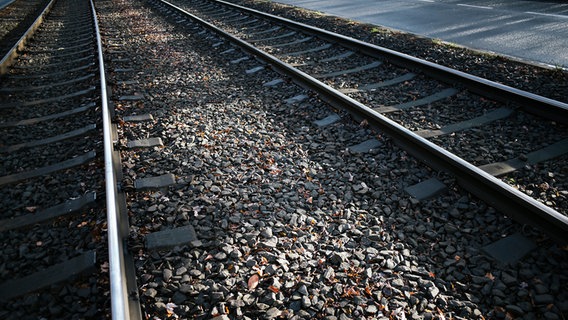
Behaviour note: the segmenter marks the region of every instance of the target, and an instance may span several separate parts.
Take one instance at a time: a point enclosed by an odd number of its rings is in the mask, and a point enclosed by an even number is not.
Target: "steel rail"
[[[93,0],[90,0],[95,27],[98,56],[102,112],[103,122],[104,148],[105,185],[107,220],[110,288],[111,302],[111,316],[113,320],[142,319],[140,308],[138,300],[130,296],[129,286],[132,282],[132,272],[127,260],[126,240],[128,235],[128,229],[124,228],[125,218],[121,208],[126,207],[120,203],[125,199],[119,196],[117,174],[122,169],[114,166],[121,161],[117,159],[118,155],[114,150],[114,146],[111,113],[109,106],[101,36]]]
[[[338,34],[319,28],[301,23],[221,0],[209,0],[215,2],[247,12],[252,15],[283,24],[292,29],[312,34],[323,39],[379,59],[385,59],[394,64],[405,68],[422,70],[426,74],[451,85],[459,83],[469,90],[491,99],[506,103],[515,102],[519,104],[521,108],[527,112],[533,113],[554,121],[568,124],[568,104],[489,80],[447,67],[389,49],[368,43],[346,36]]]
[[[22,49],[30,38],[32,37],[36,30],[44,20],[45,16],[51,9],[55,1],[56,0],[51,0],[46,6],[42,12],[27,30],[24,34],[13,46],[5,55],[0,62],[0,75],[6,74],[8,71],[8,69],[18,55],[18,51]]]
[[[317,92],[321,98],[335,107],[347,110],[357,119],[367,119],[370,125],[381,130],[389,135],[404,149],[431,167],[454,175],[463,187],[494,207],[522,223],[526,223],[536,226],[558,242],[563,244],[568,243],[568,218],[555,210],[541,203],[453,154],[416,134],[368,107],[269,54],[256,48],[252,45],[218,28],[212,24],[164,0],[156,0],[188,17],[232,42],[251,54],[270,65],[276,71],[288,76],[297,84],[307,89]]]

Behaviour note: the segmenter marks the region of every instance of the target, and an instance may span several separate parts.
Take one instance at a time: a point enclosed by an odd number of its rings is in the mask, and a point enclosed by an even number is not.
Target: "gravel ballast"
[[[563,102],[568,102],[566,94],[568,87],[568,73],[567,69],[532,64],[526,61],[517,61],[491,52],[476,51],[453,44],[398,31],[379,26],[358,22],[275,2],[258,0],[232,0],[230,2],[259,10],[265,12],[311,25],[400,52],[471,74]]]
[[[568,132],[562,123],[557,123],[556,118],[549,120],[537,118],[521,113],[511,116],[511,109],[523,110],[523,106],[512,103],[501,104],[470,92],[438,82],[422,74],[416,74],[370,58],[354,52],[346,52],[345,48],[335,45],[325,47],[315,42],[315,48],[326,48],[322,50],[316,50],[316,54],[285,56],[281,58],[313,76],[320,77],[328,85],[344,92],[351,97],[363,103],[411,130],[431,129],[441,129],[433,134],[445,134],[431,140],[442,147],[451,150],[457,155],[475,165],[487,164],[497,160],[504,161],[511,159],[534,159],[530,154],[553,142],[564,141]],[[263,49],[278,55],[283,54],[290,47],[282,47],[277,44],[272,47],[269,40],[259,41],[259,33],[266,39],[275,39],[280,34],[296,36],[297,41],[309,37],[266,22],[260,22],[252,27],[253,34],[241,25],[227,22],[227,18],[219,13],[208,10],[195,9],[193,4],[178,2],[181,7],[225,28],[234,35],[261,45]],[[539,175],[555,176],[550,192],[542,195],[549,195],[548,199],[529,191],[530,186],[517,183],[537,176],[523,170],[516,172],[516,179],[505,179],[504,181],[565,215],[566,201],[562,179],[565,165],[549,166],[533,166],[534,162],[528,161],[526,167],[539,169]],[[499,121],[483,125],[477,124],[477,128],[454,132],[456,122],[485,115],[492,106],[501,108],[490,111],[495,115],[506,116]],[[313,45],[308,41],[299,43],[287,36],[287,41],[295,44],[291,52],[312,52]],[[454,61],[453,47],[445,51],[448,61]],[[421,56],[429,49],[424,46],[411,54]],[[371,66],[375,66],[365,72],[354,66]],[[481,54],[467,51],[473,60]],[[303,20],[311,14],[298,9],[297,14],[304,13]],[[523,79],[522,69],[528,72],[531,68],[519,69],[519,79]],[[314,18],[311,24],[322,25],[320,19]],[[367,84],[371,84],[371,89],[358,90],[355,88],[365,88]],[[400,73],[401,77],[394,78],[393,72]],[[365,34],[365,28],[361,26],[361,33]],[[388,79],[387,84],[378,83]],[[227,16],[237,14],[225,12]],[[552,148],[561,149],[560,144]],[[445,124],[453,126],[442,128]],[[523,84],[514,84],[520,88]],[[201,5],[207,2],[196,2]],[[483,64],[480,69],[487,68]],[[554,200],[549,198],[555,194]],[[558,86],[563,87],[561,81]]]
[[[174,26],[178,18],[165,19],[144,1],[98,1],[101,24],[108,38],[122,39],[117,47],[108,48],[111,68],[133,68],[128,74],[116,73],[110,76],[130,81],[128,85],[114,85],[113,94],[118,118],[138,114],[152,113],[154,121],[121,124],[121,146],[135,139],[161,137],[164,147],[122,149],[125,181],[171,173],[176,176],[176,185],[157,191],[129,191],[130,229],[129,249],[135,254],[140,298],[145,316],[163,319],[272,319],[277,318],[308,319],[318,318],[333,319],[533,318],[560,319],[568,313],[568,253],[528,226],[521,226],[462,190],[450,177],[432,171],[398,148],[389,138],[340,113],[341,121],[322,128],[312,123],[336,112],[313,95],[284,80],[273,87],[265,84],[282,77],[268,68],[252,73],[261,63],[241,52],[199,28]],[[524,258],[508,266],[482,251],[485,246],[519,232],[538,246]],[[145,248],[145,234],[188,226],[193,227],[198,240],[171,249],[150,251]],[[431,200],[417,201],[405,193],[405,188],[435,176],[447,184],[448,192]],[[380,147],[364,153],[352,152],[349,147],[376,138]],[[120,96],[142,94],[143,100],[116,102]],[[309,98],[292,104],[285,100],[302,94]]]

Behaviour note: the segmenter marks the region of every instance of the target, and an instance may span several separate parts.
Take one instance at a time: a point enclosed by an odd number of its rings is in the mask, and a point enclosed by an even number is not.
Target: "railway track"
[[[0,104],[2,139],[0,143],[1,162],[0,179],[2,214],[1,221],[0,314],[5,319],[74,318],[102,318],[111,315],[116,319],[123,319],[129,311],[126,293],[120,287],[127,282],[119,228],[120,200],[117,190],[116,176],[118,159],[112,151],[113,135],[107,102],[105,72],[102,56],[100,36],[96,16],[92,2],[58,0],[47,3],[16,1],[0,12],[22,22],[18,25],[3,20],[3,30],[11,30],[2,37],[3,58],[1,67]],[[46,9],[37,11],[37,6],[44,4]]]
[[[227,41],[225,35],[167,5],[121,1],[119,14],[110,2],[103,2],[110,43],[118,47],[115,68],[130,70],[128,74],[116,73],[114,91],[118,117],[144,117],[144,122],[125,121],[121,134],[130,219],[130,251],[137,253],[136,264],[142,310],[147,316],[193,318],[349,317],[409,317],[427,313],[432,316],[461,317],[544,314],[543,298],[534,287],[536,274],[549,274],[545,291],[552,295],[553,313],[563,314],[565,296],[554,289],[567,283],[565,273],[559,270],[566,260],[561,248],[535,235],[530,227],[518,224],[461,189],[450,175],[435,173],[395,146],[384,130],[373,131],[358,114],[354,123],[333,101],[351,101],[331,91],[318,95],[294,85],[284,64],[259,62],[254,47],[238,40]],[[527,244],[520,234],[538,239],[539,249],[510,264],[484,254],[501,240]],[[404,189],[436,176],[448,186],[449,194],[418,201]],[[170,175],[170,187],[149,191],[136,187],[136,180]],[[251,28],[256,21],[227,11],[215,17],[224,22],[236,20]],[[431,84],[430,89],[450,87],[416,70],[414,78]],[[274,26],[260,23],[255,31],[266,32]],[[268,45],[276,45],[276,37],[264,32]],[[197,2],[179,2],[190,11]],[[135,140],[145,140],[144,146],[132,147]],[[483,101],[483,105],[494,107],[499,102]],[[524,273],[534,265],[539,271]],[[375,61],[366,57],[365,66]],[[352,60],[354,66],[362,60]]]
[[[566,146],[565,114],[555,114],[565,104],[500,86],[488,95],[498,100],[478,96],[489,83],[471,76],[465,83],[453,84],[461,74],[428,64],[425,71],[414,58],[411,66],[400,66],[404,57],[388,51],[388,58],[367,52],[372,49],[348,49],[343,42],[283,25],[207,2],[195,1],[177,3],[187,10],[219,23],[271,55],[263,55],[252,45],[226,36],[167,2],[97,1],[102,33],[99,38],[93,5],[87,2],[57,1],[35,34],[2,78],[2,173],[0,179],[4,211],[0,292],[1,314],[8,318],[87,318],[140,319],[144,317],[175,318],[357,318],[382,316],[400,319],[424,314],[441,317],[558,316],[568,313],[566,251],[546,237],[564,244],[566,226],[565,155],[555,151]],[[539,130],[530,140],[499,143],[489,149],[483,141],[468,150],[458,150],[474,141],[459,135],[466,132],[488,139],[488,125],[501,129],[499,139],[505,142],[512,127],[524,127],[519,134]],[[531,193],[528,186],[539,185],[537,201],[517,192],[475,166],[506,164],[512,169],[503,180]],[[548,187],[521,172],[524,166],[546,172]],[[448,145],[447,136],[459,156],[471,156],[472,166],[434,144]],[[544,234],[509,219],[487,203],[520,220],[538,226]],[[494,248],[514,242],[518,247],[505,254]],[[487,202],[480,201],[454,183],[456,179]],[[118,133],[110,129],[111,118],[117,120]],[[441,172],[433,171],[415,160],[420,159]],[[429,192],[434,184],[447,192]],[[530,113],[532,105],[539,105],[542,112]],[[104,71],[102,43],[109,70]],[[538,150],[557,143],[554,151]],[[464,166],[470,173],[457,174]],[[552,115],[555,121],[538,119]]]
[[[567,225],[566,185],[564,180],[568,147],[567,104],[496,83],[316,28],[221,1],[179,2],[183,8],[170,6],[179,10],[186,9],[202,19],[203,24],[219,25],[219,31],[234,35],[235,42],[241,42],[247,50],[265,53],[263,59],[302,85],[315,90],[326,97],[328,102],[349,111],[396,136],[409,152],[417,154],[439,170],[447,170],[458,177],[467,188],[496,207],[509,212],[521,221],[542,226],[564,242]],[[531,201],[511,188],[504,187],[484,173],[498,177],[550,207],[546,208],[536,201]],[[556,178],[552,190],[546,176],[533,177],[533,169],[540,166],[547,167],[545,175]],[[456,155],[460,159],[445,156],[443,150],[434,150],[439,146]],[[409,130],[398,130],[391,120]],[[421,138],[428,138],[434,144],[425,144]],[[528,177],[537,178],[537,182],[528,182]]]
[[[4,59],[13,59],[15,53],[8,55],[8,51],[15,51],[14,45],[21,46],[23,45],[26,39],[19,39],[29,28],[34,28],[41,20],[44,12],[48,12],[50,1],[27,1],[13,2],[0,10],[0,18],[3,22],[2,24],[3,28],[0,32],[0,56]],[[6,62],[2,61],[2,65]]]

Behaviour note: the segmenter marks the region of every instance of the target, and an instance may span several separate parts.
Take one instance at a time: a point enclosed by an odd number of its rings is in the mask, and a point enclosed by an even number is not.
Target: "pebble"
[[[537,305],[546,305],[550,304],[554,302],[554,298],[552,295],[546,294],[538,294],[534,296],[534,303]]]
[[[165,282],[169,282],[173,274],[172,270],[168,269],[163,269],[162,274],[163,278]]]

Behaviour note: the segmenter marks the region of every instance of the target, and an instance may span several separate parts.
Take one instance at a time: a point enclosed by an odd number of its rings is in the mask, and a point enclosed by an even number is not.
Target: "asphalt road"
[[[15,0],[0,0],[0,9],[2,9],[14,1]]]
[[[297,6],[341,17],[382,26],[442,40],[481,50],[490,51],[530,61],[568,68],[568,2],[554,2],[519,0],[353,0],[275,0],[278,2]]]

